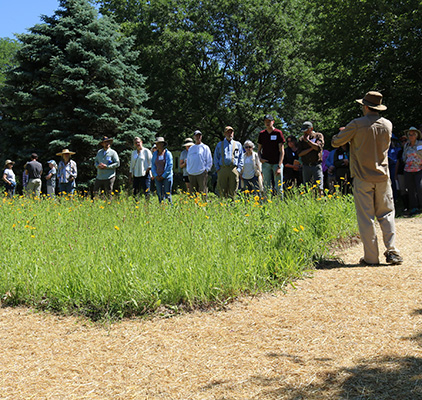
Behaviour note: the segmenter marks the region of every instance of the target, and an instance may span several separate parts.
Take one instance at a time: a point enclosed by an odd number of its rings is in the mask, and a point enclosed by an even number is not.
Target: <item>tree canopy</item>
[[[98,148],[98,141],[103,135],[115,138],[115,147],[127,151],[121,155],[127,159],[134,136],[139,136],[146,142],[151,141],[159,124],[151,118],[152,112],[142,105],[148,98],[144,87],[145,79],[138,71],[136,63],[137,53],[132,50],[133,40],[119,33],[118,25],[108,17],[99,17],[97,11],[85,0],[60,0],[60,7],[53,16],[42,16],[43,23],[35,25],[28,34],[17,35],[22,44],[16,55],[18,66],[7,73],[7,80],[1,91],[6,100],[2,106],[3,122],[2,140],[8,149],[7,157],[24,158],[35,150],[42,158],[53,157],[61,148],[69,147],[77,152],[76,158],[90,168],[80,169],[88,175],[81,179],[86,180],[94,175],[92,170],[92,157]]]
[[[7,38],[0,38],[0,86],[4,81],[6,72],[16,66],[15,55],[20,46],[19,42],[15,40],[5,37]]]
[[[235,127],[235,137],[241,140],[255,136],[258,128],[262,129],[264,113],[272,112],[279,117],[279,123],[288,118],[291,125],[296,126],[313,111],[302,92],[312,91],[313,78],[311,67],[303,53],[306,37],[305,28],[311,17],[302,1],[245,0],[241,2],[234,0],[219,0],[199,2],[195,0],[159,0],[152,2],[145,0],[100,0],[101,12],[111,14],[121,23],[123,32],[136,37],[136,47],[140,52],[138,63],[143,74],[148,76],[147,87],[151,97],[148,103],[162,123],[161,133],[175,143],[179,143],[182,135],[191,135],[195,129],[201,129],[209,142],[221,138],[225,124]]]
[[[314,102],[328,131],[334,134],[340,126],[358,114],[359,110],[354,103],[354,99],[361,97],[368,91],[374,89],[383,93],[388,110],[383,114],[392,120],[396,134],[413,125],[417,126],[421,123],[422,107],[422,52],[419,50],[422,42],[422,3],[418,0],[413,0],[373,2],[368,0],[327,0],[323,2],[313,1],[316,18],[312,36],[317,39],[311,53],[313,63],[322,78],[321,83],[315,92]]]

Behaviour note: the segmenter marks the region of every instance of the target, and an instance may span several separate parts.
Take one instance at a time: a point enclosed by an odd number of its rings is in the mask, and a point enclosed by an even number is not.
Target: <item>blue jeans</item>
[[[161,181],[154,179],[157,191],[158,198],[160,203],[164,200],[168,199],[167,200],[172,204],[172,199],[171,194],[173,181],[173,177],[172,176],[168,178],[165,178]]]
[[[145,176],[135,177],[133,177],[133,195],[135,196],[139,193],[141,188],[144,191],[146,198],[149,198],[150,194],[151,179],[150,176],[149,171]]]
[[[243,178],[244,186],[244,190],[254,191],[259,192],[260,188],[259,185],[259,181],[257,176],[252,177],[254,178],[248,179]]]
[[[75,188],[75,182],[73,181],[71,182],[63,183],[59,183],[59,193],[74,194]]]
[[[280,174],[277,176],[276,172],[279,167],[279,164],[270,164],[266,162],[262,163],[263,183],[265,192],[272,189],[273,181],[275,187],[273,193],[282,196],[283,192],[283,185],[282,187],[283,179],[283,165],[281,165],[280,170]]]

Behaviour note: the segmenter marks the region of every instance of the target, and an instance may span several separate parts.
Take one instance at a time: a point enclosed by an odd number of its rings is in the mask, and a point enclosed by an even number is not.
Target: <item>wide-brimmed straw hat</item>
[[[407,131],[406,129],[406,134],[407,136],[410,131],[415,131],[417,134],[417,138],[419,141],[422,137],[422,134],[420,130],[415,127],[411,126],[413,127],[410,127]]]
[[[358,103],[380,111],[386,110],[387,108],[386,106],[382,104],[382,101],[383,97],[381,93],[375,91],[371,91],[367,93],[366,93],[363,99],[355,99]]]
[[[8,159],[8,160],[5,161],[5,167],[10,164],[14,165],[16,163],[13,161]]]
[[[98,143],[101,145],[106,142],[110,142],[113,143],[113,139],[106,136],[103,136],[102,140]]]
[[[182,147],[184,147],[189,146],[189,147],[194,145],[195,144],[191,138],[187,138],[184,140],[184,144],[183,142]]]
[[[60,152],[55,154],[58,156],[63,156],[65,154],[73,155],[77,153],[71,151],[68,149],[64,149]]]
[[[167,143],[163,137],[157,137],[155,143],[156,144],[160,143],[164,143],[165,146],[167,146]]]

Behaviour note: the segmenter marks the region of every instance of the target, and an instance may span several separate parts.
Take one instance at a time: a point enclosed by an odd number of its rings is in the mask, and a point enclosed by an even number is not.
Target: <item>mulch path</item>
[[[359,244],[338,254],[344,262],[327,263],[324,267],[313,272],[312,277],[298,281],[284,293],[265,294],[254,298],[242,298],[231,304],[226,311],[195,312],[167,319],[163,318],[126,320],[106,326],[71,317],[60,317],[23,308],[0,308],[0,399],[231,399],[295,399],[422,399],[422,291],[421,286],[422,246],[421,238],[422,218],[397,219],[398,245],[406,261],[400,266],[363,267],[356,265],[363,252]]]

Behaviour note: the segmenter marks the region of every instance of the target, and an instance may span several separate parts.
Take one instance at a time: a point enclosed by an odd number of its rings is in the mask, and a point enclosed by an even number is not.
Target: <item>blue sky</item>
[[[52,16],[59,7],[59,0],[0,0],[0,38],[7,37],[15,39],[14,33],[27,33],[27,29],[41,22],[40,17],[42,15]]]

